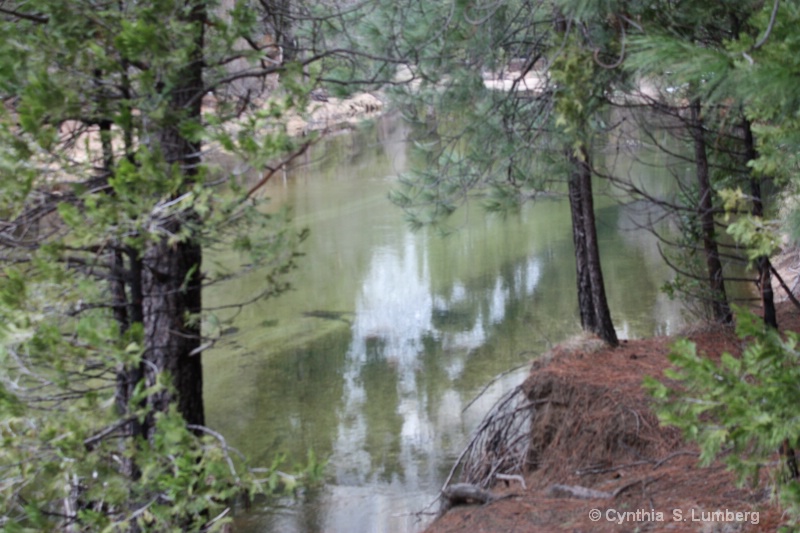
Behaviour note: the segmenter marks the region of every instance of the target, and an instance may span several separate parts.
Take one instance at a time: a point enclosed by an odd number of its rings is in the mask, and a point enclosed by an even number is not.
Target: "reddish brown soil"
[[[674,338],[663,337],[624,342],[619,348],[587,353],[580,350],[556,349],[551,360],[536,363],[525,385],[529,398],[545,405],[537,411],[533,424],[533,471],[528,474],[526,490],[513,480],[509,486],[496,486],[494,492],[509,497],[483,506],[457,506],[429,527],[426,533],[650,531],[705,531],[709,532],[776,531],[784,521],[783,510],[768,496],[775,480],[763,475],[756,486],[738,487],[734,476],[718,462],[706,468],[698,467],[697,448],[683,440],[677,430],[661,426],[649,407],[649,399],[641,387],[644,375],[661,376],[669,364],[667,357]],[[737,355],[740,345],[732,330],[718,327],[686,334],[698,345],[698,351],[715,358],[725,351]],[[547,491],[554,484],[574,485],[609,492],[625,487],[614,499],[593,499],[557,498]],[[702,511],[758,511],[757,525],[752,520],[704,522]],[[800,313],[786,302],[779,307],[779,322],[782,330],[800,331]],[[614,511],[635,513],[638,509],[640,516],[616,523]],[[603,514],[599,521],[590,520],[590,510],[597,509]]]

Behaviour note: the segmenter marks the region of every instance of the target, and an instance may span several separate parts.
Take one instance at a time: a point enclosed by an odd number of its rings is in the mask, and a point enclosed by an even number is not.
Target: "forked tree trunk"
[[[727,298],[724,282],[723,270],[717,246],[713,205],[713,191],[711,187],[706,141],[701,114],[701,105],[699,99],[695,99],[690,105],[691,119],[690,125],[694,148],[695,164],[699,190],[698,215],[700,221],[704,252],[706,263],[713,317],[717,322],[732,323],[732,314]]]

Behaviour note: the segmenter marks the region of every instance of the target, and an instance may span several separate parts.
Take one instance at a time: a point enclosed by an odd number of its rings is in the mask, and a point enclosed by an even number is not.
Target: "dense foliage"
[[[220,435],[204,426],[200,356],[219,337],[222,326],[202,303],[202,287],[241,271],[243,264],[266,269],[263,297],[285,289],[282,275],[292,267],[299,235],[288,229],[286,213],[259,210],[258,188],[284,163],[304,148],[287,136],[280,117],[307,97],[298,65],[280,61],[265,34],[263,3],[196,0],[123,1],[114,2],[34,0],[1,3],[0,109],[0,243],[4,268],[0,277],[0,436],[0,526],[5,530],[215,530],[225,525],[235,498],[263,490],[261,484]],[[203,263],[204,252],[219,244],[239,251],[241,265]],[[274,470],[268,476],[273,487],[281,475]],[[244,113],[258,97],[259,109]]]
[[[766,328],[759,317],[740,309],[737,315],[737,333],[747,345],[740,358],[725,353],[717,363],[696,352],[695,344],[683,339],[674,346],[670,358],[675,368],[665,373],[667,377],[679,383],[680,387],[669,386],[650,377],[645,384],[658,402],[658,415],[664,423],[680,428],[687,438],[698,443],[701,449],[700,462],[707,465],[719,457],[739,474],[741,481],[757,483],[761,471],[774,463],[776,452],[781,449],[787,462],[781,462],[776,471],[767,474],[773,478],[775,488],[795,518],[800,517],[800,488],[791,469],[797,467],[791,449],[800,430],[795,407],[800,399],[797,386],[800,371],[797,333],[789,331],[784,338],[773,328]]]
[[[755,481],[762,469],[769,467],[774,484],[795,524],[800,516],[800,492],[795,454],[799,429],[794,411],[797,402],[798,360],[796,332],[779,332],[766,304],[766,290],[771,298],[769,257],[777,251],[787,234],[796,242],[798,147],[796,113],[800,96],[796,85],[798,42],[794,28],[800,15],[797,4],[776,2],[700,3],[683,11],[665,9],[660,15],[669,22],[658,36],[641,37],[633,59],[649,73],[660,71],[689,91],[688,95],[704,102],[706,116],[715,121],[720,131],[729,128],[743,142],[723,156],[714,179],[718,213],[725,209],[726,217],[716,219],[744,250],[747,261],[758,269],[764,312],[763,320],[740,308],[736,314],[738,332],[746,346],[740,359],[725,353],[718,364],[697,353],[689,341],[679,341],[670,357],[676,368],[666,374],[677,383],[665,384],[649,379],[646,384],[659,402],[662,421],[681,428],[687,437],[701,444],[701,460],[706,464],[720,457],[745,480]],[[775,219],[776,211],[763,208],[760,185],[771,181],[784,216],[783,224]],[[696,36],[687,40],[675,27],[691,28]],[[774,459],[779,450],[782,460],[776,470]],[[696,19],[716,22],[695,26]]]

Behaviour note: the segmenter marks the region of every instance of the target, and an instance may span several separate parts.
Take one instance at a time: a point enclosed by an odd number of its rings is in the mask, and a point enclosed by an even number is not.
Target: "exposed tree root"
[[[463,482],[484,489],[493,486],[498,475],[509,476],[520,476],[525,473],[525,467],[530,445],[530,424],[534,407],[541,402],[528,400],[521,387],[516,387],[497,402],[487,415],[454,465],[443,487],[445,492],[457,469],[461,468],[461,478]]]

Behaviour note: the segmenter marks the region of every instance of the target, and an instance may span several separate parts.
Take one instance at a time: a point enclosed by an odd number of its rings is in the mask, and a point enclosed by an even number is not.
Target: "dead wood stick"
[[[441,495],[442,503],[436,519],[441,517],[454,506],[462,505],[477,504],[486,505],[501,500],[513,497],[520,496],[516,493],[511,493],[498,496],[491,493],[475,485],[467,483],[460,483],[449,486],[441,491]]]
[[[300,148],[281,161],[280,163],[273,167],[267,167],[266,171],[258,182],[250,188],[244,199],[246,200],[253,196],[253,194],[268,182],[277,171],[285,168],[289,164],[304,154],[308,150],[312,143],[309,141],[302,144]]]
[[[792,291],[788,286],[775,268],[774,266],[770,265],[770,269],[772,273],[777,279],[779,283],[786,293],[789,298],[796,308],[800,309],[800,303],[794,295]]]
[[[592,474],[606,473],[642,465],[646,464],[650,464],[654,461],[647,460],[643,460],[630,463],[624,464],[611,467],[601,468],[600,467],[594,468],[588,468],[576,470],[576,475],[581,476]]]
[[[657,461],[647,460],[638,461],[621,465],[603,468],[598,467],[596,468],[588,468],[576,470],[576,475],[581,476],[592,474],[606,473],[623,469],[630,468],[647,464],[653,464],[653,469],[655,470],[673,458],[684,455],[700,455],[696,452],[688,451],[678,451],[667,456]]]
[[[550,486],[547,492],[549,496],[559,498],[595,499],[609,499],[612,497],[612,493],[604,491],[600,491],[580,486],[574,486],[568,485],[557,484]]]
[[[492,494],[488,491],[482,489],[475,485],[464,483],[457,483],[448,487],[442,492],[444,497],[448,502],[452,506],[463,504],[475,503],[484,504],[494,501],[497,497]]]
[[[94,450],[97,442],[103,439],[107,436],[133,421],[135,417],[128,417],[116,423],[89,437],[84,440],[84,445],[88,451]]]
[[[552,497],[561,498],[592,499],[614,499],[628,489],[641,483],[647,484],[657,478],[646,478],[633,481],[623,485],[612,491],[600,491],[585,487],[556,484],[548,488],[548,495]]]
[[[647,478],[643,479],[637,480],[621,486],[614,490],[612,494],[612,499],[614,499],[628,489],[641,483],[645,486],[652,481],[658,478]]]
[[[700,453],[689,451],[679,451],[671,454],[662,459],[655,463],[653,470],[657,469],[665,463],[674,458],[680,456],[685,455],[689,455],[698,456]]]
[[[501,474],[499,473],[495,475],[496,479],[507,481],[518,481],[521,485],[524,490],[527,490],[526,483],[524,479],[521,475],[517,475]]]

